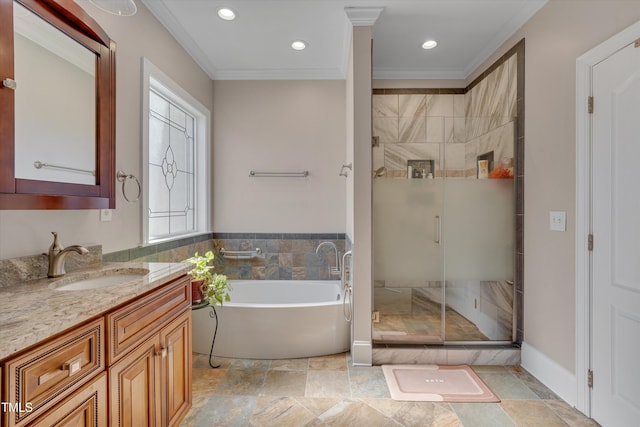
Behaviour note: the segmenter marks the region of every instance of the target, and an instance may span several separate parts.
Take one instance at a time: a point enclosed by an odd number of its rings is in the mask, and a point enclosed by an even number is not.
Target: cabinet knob
[[[160,357],[165,358],[167,354],[167,348],[164,347],[155,353],[156,356],[162,356]]]
[[[2,86],[12,90],[16,90],[17,88],[17,83],[15,80],[8,78],[4,79],[2,81]]]
[[[69,376],[71,376],[75,374],[81,370],[82,365],[81,360],[78,358],[69,361],[63,364],[62,369],[63,370],[68,370],[69,372]]]

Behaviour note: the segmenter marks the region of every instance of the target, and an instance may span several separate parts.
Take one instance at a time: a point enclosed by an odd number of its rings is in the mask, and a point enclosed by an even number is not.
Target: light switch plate
[[[100,221],[112,221],[112,210],[110,209],[101,209],[100,212]]]
[[[549,211],[549,229],[552,231],[559,231],[563,232],[566,231],[566,211]]]

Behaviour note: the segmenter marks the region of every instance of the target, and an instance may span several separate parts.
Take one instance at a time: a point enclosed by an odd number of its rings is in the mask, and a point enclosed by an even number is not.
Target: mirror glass
[[[14,52],[16,89],[15,94],[15,177],[24,179],[96,185],[96,55],[91,51],[19,4],[14,1]]]

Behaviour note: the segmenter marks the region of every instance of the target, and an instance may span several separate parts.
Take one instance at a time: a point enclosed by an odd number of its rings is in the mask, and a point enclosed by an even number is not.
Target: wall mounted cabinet
[[[0,209],[84,209],[115,208],[115,44],[98,24],[74,0],[0,0],[0,132]],[[81,91],[81,99],[88,99],[87,107],[77,107],[78,103],[73,96]],[[74,64],[70,70],[49,64]],[[75,75],[83,75],[86,84],[81,89],[79,80]],[[80,115],[86,109],[88,114]],[[27,52],[33,55],[26,58]]]

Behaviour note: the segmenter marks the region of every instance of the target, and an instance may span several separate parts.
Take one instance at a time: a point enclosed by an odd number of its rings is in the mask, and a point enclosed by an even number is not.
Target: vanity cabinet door
[[[39,345],[34,349],[5,361],[6,380],[9,385],[3,401],[18,405],[18,410],[3,412],[5,427],[16,427],[26,425],[64,399],[105,369],[104,345],[105,337],[104,319],[101,317]]]
[[[160,340],[162,347],[165,351],[161,366],[161,379],[164,396],[162,402],[167,405],[163,408],[162,425],[167,426],[177,425],[191,407],[192,392],[191,387],[192,382],[191,377],[191,311],[189,310],[178,317],[163,329],[160,334]]]
[[[144,426],[153,427],[161,425],[161,400],[160,377],[161,350],[159,335],[154,335],[121,359],[109,369],[110,405],[110,425],[114,427],[135,427]]]
[[[29,426],[36,427],[47,427],[51,426],[68,427],[105,427],[108,425],[107,414],[107,377],[105,371],[94,380],[83,387],[76,393],[65,400],[34,422]]]
[[[160,289],[138,299],[111,313],[107,314],[108,340],[108,365],[112,364],[134,347],[148,337],[158,332],[165,319],[170,319],[191,307],[190,280],[188,276],[183,276]]]

